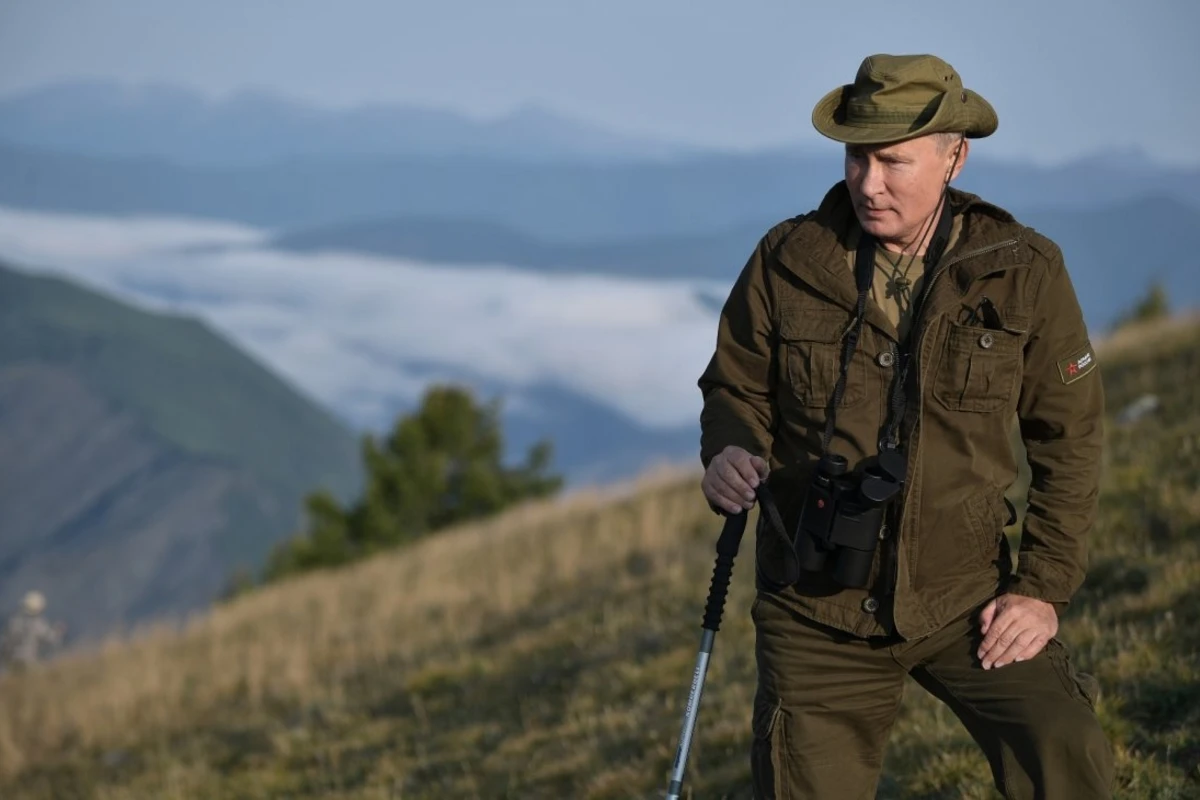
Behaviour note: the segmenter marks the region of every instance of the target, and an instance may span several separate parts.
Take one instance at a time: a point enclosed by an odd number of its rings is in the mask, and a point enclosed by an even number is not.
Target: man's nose
[[[865,196],[870,197],[881,193],[883,189],[882,172],[879,165],[868,160],[862,168],[859,185],[860,192]]]

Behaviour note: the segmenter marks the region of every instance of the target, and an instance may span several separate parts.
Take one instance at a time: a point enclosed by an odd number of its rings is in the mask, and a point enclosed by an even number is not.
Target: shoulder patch
[[[1097,365],[1097,361],[1093,347],[1089,343],[1069,357],[1058,361],[1057,365],[1062,382],[1068,385],[1082,378],[1094,370]]]

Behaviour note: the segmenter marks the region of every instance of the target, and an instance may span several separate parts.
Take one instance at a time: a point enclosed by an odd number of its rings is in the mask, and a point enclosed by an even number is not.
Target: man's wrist
[[[1017,583],[1004,588],[1001,594],[1005,594],[1025,598],[1043,603],[1052,607],[1058,616],[1062,616],[1069,605],[1069,601],[1049,599],[1040,592],[1032,587]]]

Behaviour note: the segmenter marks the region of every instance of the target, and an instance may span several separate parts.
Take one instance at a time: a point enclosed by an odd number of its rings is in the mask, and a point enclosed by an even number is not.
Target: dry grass
[[[716,519],[703,506],[697,507],[697,481],[676,471],[650,475],[631,485],[576,493],[563,500],[526,505],[481,523],[457,529],[344,571],[317,573],[265,589],[222,606],[175,629],[165,626],[61,658],[41,671],[0,681],[0,777],[14,777],[29,765],[51,761],[63,751],[130,748],[143,736],[183,730],[233,701],[251,715],[307,705],[336,706],[354,678],[390,669],[408,673],[410,682],[431,679],[415,666],[434,656],[440,661],[469,657],[471,644],[494,620],[505,620],[536,605],[540,596],[588,576],[618,568],[634,554],[660,552],[678,541],[678,531]]]
[[[661,796],[674,752],[720,520],[701,501],[697,473],[682,471],[649,476],[629,485],[526,506],[344,570],[307,576],[239,598],[175,629],[163,627],[61,659],[40,672],[0,679],[0,796],[36,798],[332,797],[337,798],[555,797],[616,798]],[[1121,798],[1200,798],[1200,420],[1194,398],[1200,371],[1192,334],[1155,335],[1155,367],[1105,356],[1113,405],[1152,389],[1164,397],[1163,414],[1135,429],[1113,429],[1090,579],[1064,622],[1064,636],[1105,689],[1100,714],[1118,750]],[[710,672],[688,778],[697,797],[748,798],[746,757],[754,669],[748,607],[752,592],[752,533],[747,534]],[[893,739],[879,796],[887,798],[994,798],[983,759],[952,714],[911,685]]]
[[[1105,360],[1135,358],[1152,349],[1172,350],[1195,340],[1196,329],[1200,322],[1200,310],[1190,310],[1167,318],[1127,324],[1108,335],[1095,341],[1097,354]]]

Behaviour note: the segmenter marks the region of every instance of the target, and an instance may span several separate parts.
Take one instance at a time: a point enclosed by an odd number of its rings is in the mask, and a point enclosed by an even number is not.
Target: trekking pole
[[[681,732],[666,800],[679,800],[688,756],[697,719],[698,711],[709,661],[721,619],[735,559],[747,524],[748,512],[742,511],[734,515],[728,515],[716,546],[717,557],[702,625],[702,637]],[[760,498],[770,497],[764,483],[757,488]]]

